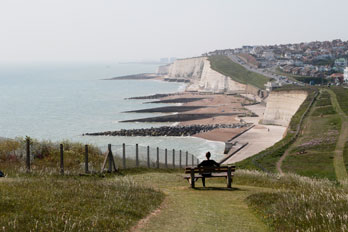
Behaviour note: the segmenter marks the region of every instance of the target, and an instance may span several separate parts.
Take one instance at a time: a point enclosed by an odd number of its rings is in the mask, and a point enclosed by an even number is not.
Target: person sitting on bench
[[[213,160],[210,160],[211,154],[212,153],[208,152],[207,151],[206,156],[207,159],[203,161],[199,164],[198,163],[198,167],[219,167],[220,165],[220,164]],[[205,186],[205,177],[207,177],[211,176],[211,173],[202,173],[202,183],[204,188]]]

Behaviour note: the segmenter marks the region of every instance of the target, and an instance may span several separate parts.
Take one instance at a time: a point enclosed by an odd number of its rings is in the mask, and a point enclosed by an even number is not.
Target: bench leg
[[[205,186],[205,177],[202,177],[202,182],[204,188]]]
[[[194,173],[194,169],[191,169],[190,178],[191,184],[191,188],[195,188],[195,180]]]
[[[232,178],[231,171],[231,167],[228,167],[227,178],[227,188],[231,188],[232,186]]]

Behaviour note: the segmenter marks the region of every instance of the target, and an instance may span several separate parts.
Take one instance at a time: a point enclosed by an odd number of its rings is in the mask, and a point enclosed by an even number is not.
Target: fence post
[[[147,146],[147,167],[150,168],[150,148],[151,147]]]
[[[156,165],[158,169],[159,167],[159,149],[157,146],[157,158]]]
[[[123,143],[122,146],[122,156],[123,168],[126,169],[126,156],[125,143]]]
[[[186,151],[186,168],[188,165],[188,151]]]
[[[181,170],[182,166],[182,152],[180,149],[179,154],[179,167]]]
[[[173,168],[175,168],[175,149],[173,149]]]
[[[136,146],[136,167],[139,167],[139,148],[137,143]]]
[[[26,166],[27,172],[30,172],[30,138],[27,138],[26,141]]]
[[[165,168],[168,168],[167,159],[167,149],[165,149]]]
[[[192,162],[192,166],[194,166],[194,157],[191,153]]]
[[[85,145],[85,172],[86,174],[89,173],[88,166],[88,161],[89,163],[88,158],[88,145]]]
[[[111,144],[108,144],[108,158],[109,162],[108,171],[110,174],[112,171],[112,161],[113,163],[112,157],[112,153]]]
[[[63,144],[60,144],[60,172],[63,176],[64,174],[64,153]]]

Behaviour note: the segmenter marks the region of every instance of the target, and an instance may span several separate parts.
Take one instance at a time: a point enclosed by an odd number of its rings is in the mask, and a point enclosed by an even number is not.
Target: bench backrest
[[[185,173],[187,174],[191,173],[192,168],[194,172],[195,173],[216,173],[227,172],[229,167],[231,168],[231,172],[234,172],[235,170],[235,166],[221,166],[219,167],[186,167],[185,169]]]

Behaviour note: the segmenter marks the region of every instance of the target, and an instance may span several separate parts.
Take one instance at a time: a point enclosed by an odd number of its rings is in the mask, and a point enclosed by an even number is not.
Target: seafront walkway
[[[173,231],[210,231],[241,231],[245,232],[252,231],[268,231],[268,227],[256,217],[248,207],[245,200],[248,196],[254,193],[264,191],[269,191],[269,189],[256,187],[247,186],[233,185],[233,190],[227,190],[225,182],[215,182],[211,184],[210,180],[206,181],[207,188],[202,188],[201,182],[197,182],[197,189],[191,189],[180,173],[150,173],[135,175],[132,178],[136,181],[160,190],[166,194],[166,197],[160,208],[154,212],[148,217],[140,222],[132,231],[164,231],[168,232]]]

